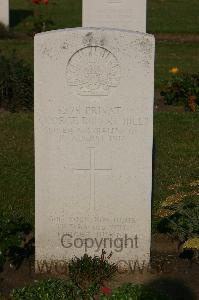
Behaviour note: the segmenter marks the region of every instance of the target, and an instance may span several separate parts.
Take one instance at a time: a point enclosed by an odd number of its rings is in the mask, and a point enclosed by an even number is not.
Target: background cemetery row
[[[199,154],[199,116],[198,112],[193,113],[185,111],[183,106],[165,106],[160,98],[160,91],[164,85],[164,81],[183,72],[198,73],[199,67],[199,0],[148,0],[147,32],[155,34],[156,40],[155,85],[154,143],[153,156],[153,179],[152,202],[153,213],[152,224],[152,232],[157,234],[157,223],[161,218],[161,209],[165,203],[170,205],[170,213],[174,207],[175,201],[179,204],[181,200],[192,200],[196,203],[199,193],[198,189],[199,185],[198,178],[199,170],[198,166]],[[34,150],[33,113],[28,106],[28,99],[33,96],[33,38],[35,33],[47,30],[81,26],[82,14],[81,0],[49,0],[49,5],[35,5],[31,0],[10,0],[10,30],[8,31],[0,25],[0,56],[2,68],[0,74],[2,83],[7,82],[6,90],[13,101],[8,109],[0,107],[0,142],[1,146],[0,157],[0,212],[4,211],[9,216],[5,221],[15,220],[19,217],[31,224],[34,232],[35,199],[34,174]],[[184,217],[187,228],[186,234],[190,231],[183,241],[187,239],[198,230],[196,205],[189,210],[191,217]],[[197,283],[196,268],[187,273],[187,265],[185,262],[186,275],[182,274],[189,285],[197,292]],[[9,275],[5,272],[4,277],[8,283],[5,289],[6,293],[15,286],[15,278],[11,269]],[[177,226],[172,232],[174,236],[178,238],[184,229],[181,225]],[[174,244],[168,244],[166,238],[166,244],[163,243],[163,252],[169,253]],[[23,273],[23,267],[20,277],[16,271],[15,275],[24,284],[28,273]],[[20,108],[14,113],[16,104],[19,99],[24,101],[20,102]],[[7,76],[10,71],[13,75],[12,80]],[[161,246],[155,240],[155,244],[159,250]],[[7,236],[7,228],[1,235]],[[179,249],[175,249],[179,259]],[[0,105],[2,98],[3,93],[0,93]],[[21,104],[25,102],[25,110]],[[19,78],[15,82],[15,75]],[[151,235],[153,242],[155,235]],[[179,271],[178,276],[180,277],[182,272]],[[15,56],[23,61],[16,60]],[[13,85],[11,91],[9,85]],[[195,299],[190,297],[186,299]]]
[[[199,61],[197,53],[199,52],[199,39],[197,35],[199,31],[198,20],[198,16],[199,4],[197,0],[192,0],[188,2],[186,0],[180,1],[180,6],[178,1],[174,1],[148,0],[147,33],[156,33],[156,53],[155,76],[155,86],[160,88],[162,80],[168,78],[169,74],[169,69],[175,65],[185,72],[197,72],[199,65]],[[53,29],[73,27],[81,26],[81,22],[82,18],[81,13],[81,0],[70,0],[50,1],[48,5],[35,5],[30,1],[10,0],[10,19],[11,29],[16,33],[11,35],[11,39],[1,39],[0,44],[1,52],[7,54],[11,54],[15,48],[17,54],[33,66],[33,40],[31,36],[37,31],[42,29],[44,22],[47,30]],[[189,33],[188,37],[185,33]]]
[[[148,0],[147,32],[154,32],[157,38],[156,47],[155,79],[156,87],[156,94],[159,93],[163,79],[171,77],[169,70],[173,67],[177,67],[180,71],[193,73],[198,71],[199,61],[199,27],[198,14],[199,4],[198,0],[182,1],[180,7],[178,1],[162,1]],[[187,189],[188,183],[197,178],[197,166],[199,139],[197,139],[198,131],[198,114],[170,114],[163,112],[155,114],[154,125],[154,138],[155,144],[154,151],[153,206],[155,210],[161,201],[171,194],[169,186],[177,184],[177,191]],[[2,175],[0,179],[1,205],[12,213],[22,215],[28,220],[34,220],[34,165],[33,142],[33,113],[23,113],[12,115],[6,113],[1,115],[0,120],[1,132],[0,136],[1,148],[0,163]],[[1,52],[9,59],[14,49],[18,57],[23,59],[30,64],[33,70],[33,34],[36,26],[43,26],[43,20],[49,29],[81,26],[81,0],[50,1],[48,6],[44,5],[35,5],[30,1],[10,0],[10,21],[11,25],[9,35],[5,35],[1,32],[0,46]],[[42,21],[38,25],[38,20]]]

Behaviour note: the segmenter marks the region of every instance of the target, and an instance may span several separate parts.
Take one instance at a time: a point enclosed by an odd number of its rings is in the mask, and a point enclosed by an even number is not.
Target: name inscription
[[[98,144],[108,142],[122,142],[129,137],[137,133],[137,131],[142,129],[142,127],[146,124],[148,120],[148,116],[141,116],[137,115],[133,108],[128,110],[122,106],[89,106],[79,105],[75,106],[71,105],[72,106],[65,106],[59,109],[56,114],[54,118],[50,120],[50,124],[54,124],[48,128],[49,133],[59,134],[60,137],[69,139],[71,142],[84,143],[94,143]]]

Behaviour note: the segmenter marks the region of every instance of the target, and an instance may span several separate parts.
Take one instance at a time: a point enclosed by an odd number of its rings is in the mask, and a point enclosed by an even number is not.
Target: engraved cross
[[[96,168],[95,161],[95,148],[92,147],[90,148],[89,149],[90,158],[89,156],[90,163],[89,164],[89,168],[81,169],[75,169],[75,171],[84,172],[89,172],[90,180],[90,204],[89,206],[91,211],[95,210],[95,198],[96,180],[96,174],[100,172],[105,172],[113,170],[111,169]]]

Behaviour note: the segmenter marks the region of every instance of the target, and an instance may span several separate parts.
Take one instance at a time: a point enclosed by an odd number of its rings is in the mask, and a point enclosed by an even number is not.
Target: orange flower
[[[172,67],[169,71],[170,73],[175,74],[179,73],[179,69],[176,67]]]
[[[192,112],[196,112],[197,109],[196,96],[190,96],[188,100],[188,104],[191,111]]]

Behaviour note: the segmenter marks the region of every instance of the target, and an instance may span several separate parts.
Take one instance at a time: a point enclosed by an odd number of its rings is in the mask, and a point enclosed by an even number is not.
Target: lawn
[[[10,215],[19,216],[23,216],[27,221],[31,221],[33,224],[34,214],[34,151],[33,146],[34,142],[33,129],[33,118],[32,114],[24,113],[17,114],[5,113],[0,113],[0,143],[1,147],[0,154],[0,168],[1,172],[0,181],[0,210],[5,209]]]
[[[147,24],[148,32],[176,33],[199,33],[199,0],[148,0],[148,15]]]
[[[0,184],[0,210],[5,209],[12,215],[23,216],[27,221],[31,221],[34,225],[34,158],[33,125],[33,115],[30,113],[21,113],[17,114],[5,113],[0,114],[0,129],[1,127],[0,138],[1,149],[0,156],[0,167],[1,171]],[[199,172],[198,159],[199,161],[199,115],[188,113],[181,114],[173,113],[156,113],[154,120],[154,149],[155,153],[154,172],[153,207],[157,208],[160,202],[172,193],[168,188],[170,185],[177,184],[185,185],[196,179]]]
[[[199,33],[199,0],[148,0],[148,7],[147,30],[148,32],[187,33]],[[29,31],[30,27],[32,26],[33,20],[32,14],[35,7],[37,16],[43,14],[47,18],[51,19],[54,23],[53,28],[60,28],[81,26],[81,22],[82,0],[50,0],[48,6],[42,5],[38,7],[32,3],[32,0],[10,0],[11,10],[11,24],[16,30],[23,31]]]
[[[176,185],[180,188],[176,189],[181,192],[187,192],[187,186],[193,181],[198,179],[199,171],[199,167],[198,163],[199,159],[199,114],[187,113],[156,113],[154,120],[154,153],[155,157],[154,164],[154,181],[153,202],[154,208],[157,208],[160,202],[170,195],[174,193],[173,189],[170,189],[172,185]]]

